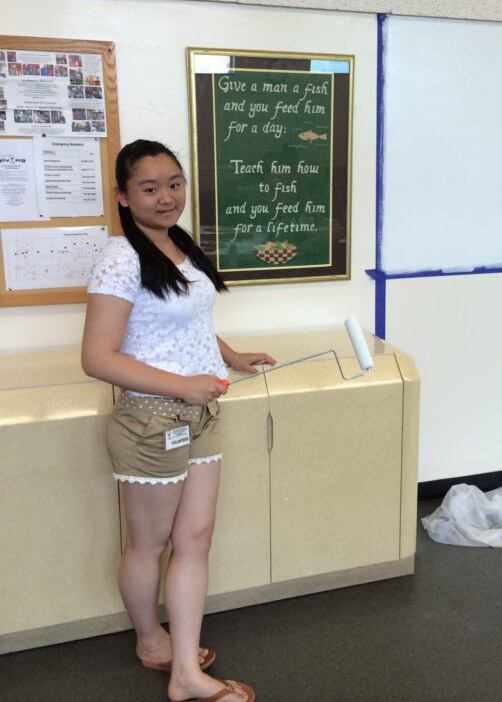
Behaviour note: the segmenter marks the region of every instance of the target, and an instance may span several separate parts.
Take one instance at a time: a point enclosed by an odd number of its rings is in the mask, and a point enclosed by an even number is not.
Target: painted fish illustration
[[[311,142],[312,142],[318,139],[327,140],[327,134],[322,134],[320,135],[310,130],[306,131],[299,134],[299,138],[306,141]]]

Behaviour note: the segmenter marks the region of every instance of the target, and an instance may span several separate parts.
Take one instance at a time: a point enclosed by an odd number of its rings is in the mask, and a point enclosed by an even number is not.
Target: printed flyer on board
[[[44,228],[23,229],[0,229],[3,256],[6,290],[29,290],[64,287],[84,287],[87,283],[89,275],[108,239],[108,229],[104,226]]]
[[[102,59],[100,55],[4,49],[0,48],[0,135],[13,136],[48,135],[70,136],[76,134],[85,134],[102,137],[106,137],[106,121]]]

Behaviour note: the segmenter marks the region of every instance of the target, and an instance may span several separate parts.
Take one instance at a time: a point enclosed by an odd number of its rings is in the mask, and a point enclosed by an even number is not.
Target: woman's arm
[[[126,300],[112,295],[100,294],[89,294],[82,346],[82,367],[87,374],[126,389],[143,393],[181,398],[188,403],[203,405],[225,393],[226,389],[218,380],[217,376],[209,375],[184,376],[155,368],[120,353],[121,346],[132,305]]]
[[[248,352],[244,353],[236,352],[220,338],[216,337],[224,362],[233,369],[249,373],[254,373],[258,372],[255,366],[260,363],[275,365],[276,361],[270,356],[263,352],[250,353]]]

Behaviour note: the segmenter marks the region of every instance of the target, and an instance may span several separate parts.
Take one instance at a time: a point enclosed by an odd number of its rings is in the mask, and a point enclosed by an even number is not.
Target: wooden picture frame
[[[194,236],[229,285],[316,281],[350,278],[352,113],[354,56],[188,48],[187,57],[190,100]]]
[[[115,60],[115,44],[109,41],[102,41],[12,36],[0,36],[0,48],[23,51],[42,51],[62,53],[101,55],[102,59],[107,130],[107,136],[100,139],[100,154],[104,213],[102,217],[55,217],[42,222],[0,222],[0,229],[43,229],[49,227],[74,227],[107,226],[109,235],[120,233],[121,229],[113,194],[115,185],[114,168],[116,156],[120,148],[119,120]],[[86,301],[86,287],[49,288],[24,290],[7,290],[5,284],[4,266],[2,250],[0,245],[0,306],[19,306],[81,303]],[[2,140],[13,137],[2,136]]]

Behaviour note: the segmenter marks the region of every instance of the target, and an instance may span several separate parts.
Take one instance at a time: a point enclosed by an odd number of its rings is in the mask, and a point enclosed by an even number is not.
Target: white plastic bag
[[[484,547],[488,546],[502,548],[502,487],[485,494],[477,487],[464,484],[460,484],[451,487],[440,506],[429,516],[422,519],[422,523],[431,538],[439,543],[455,545]]]

